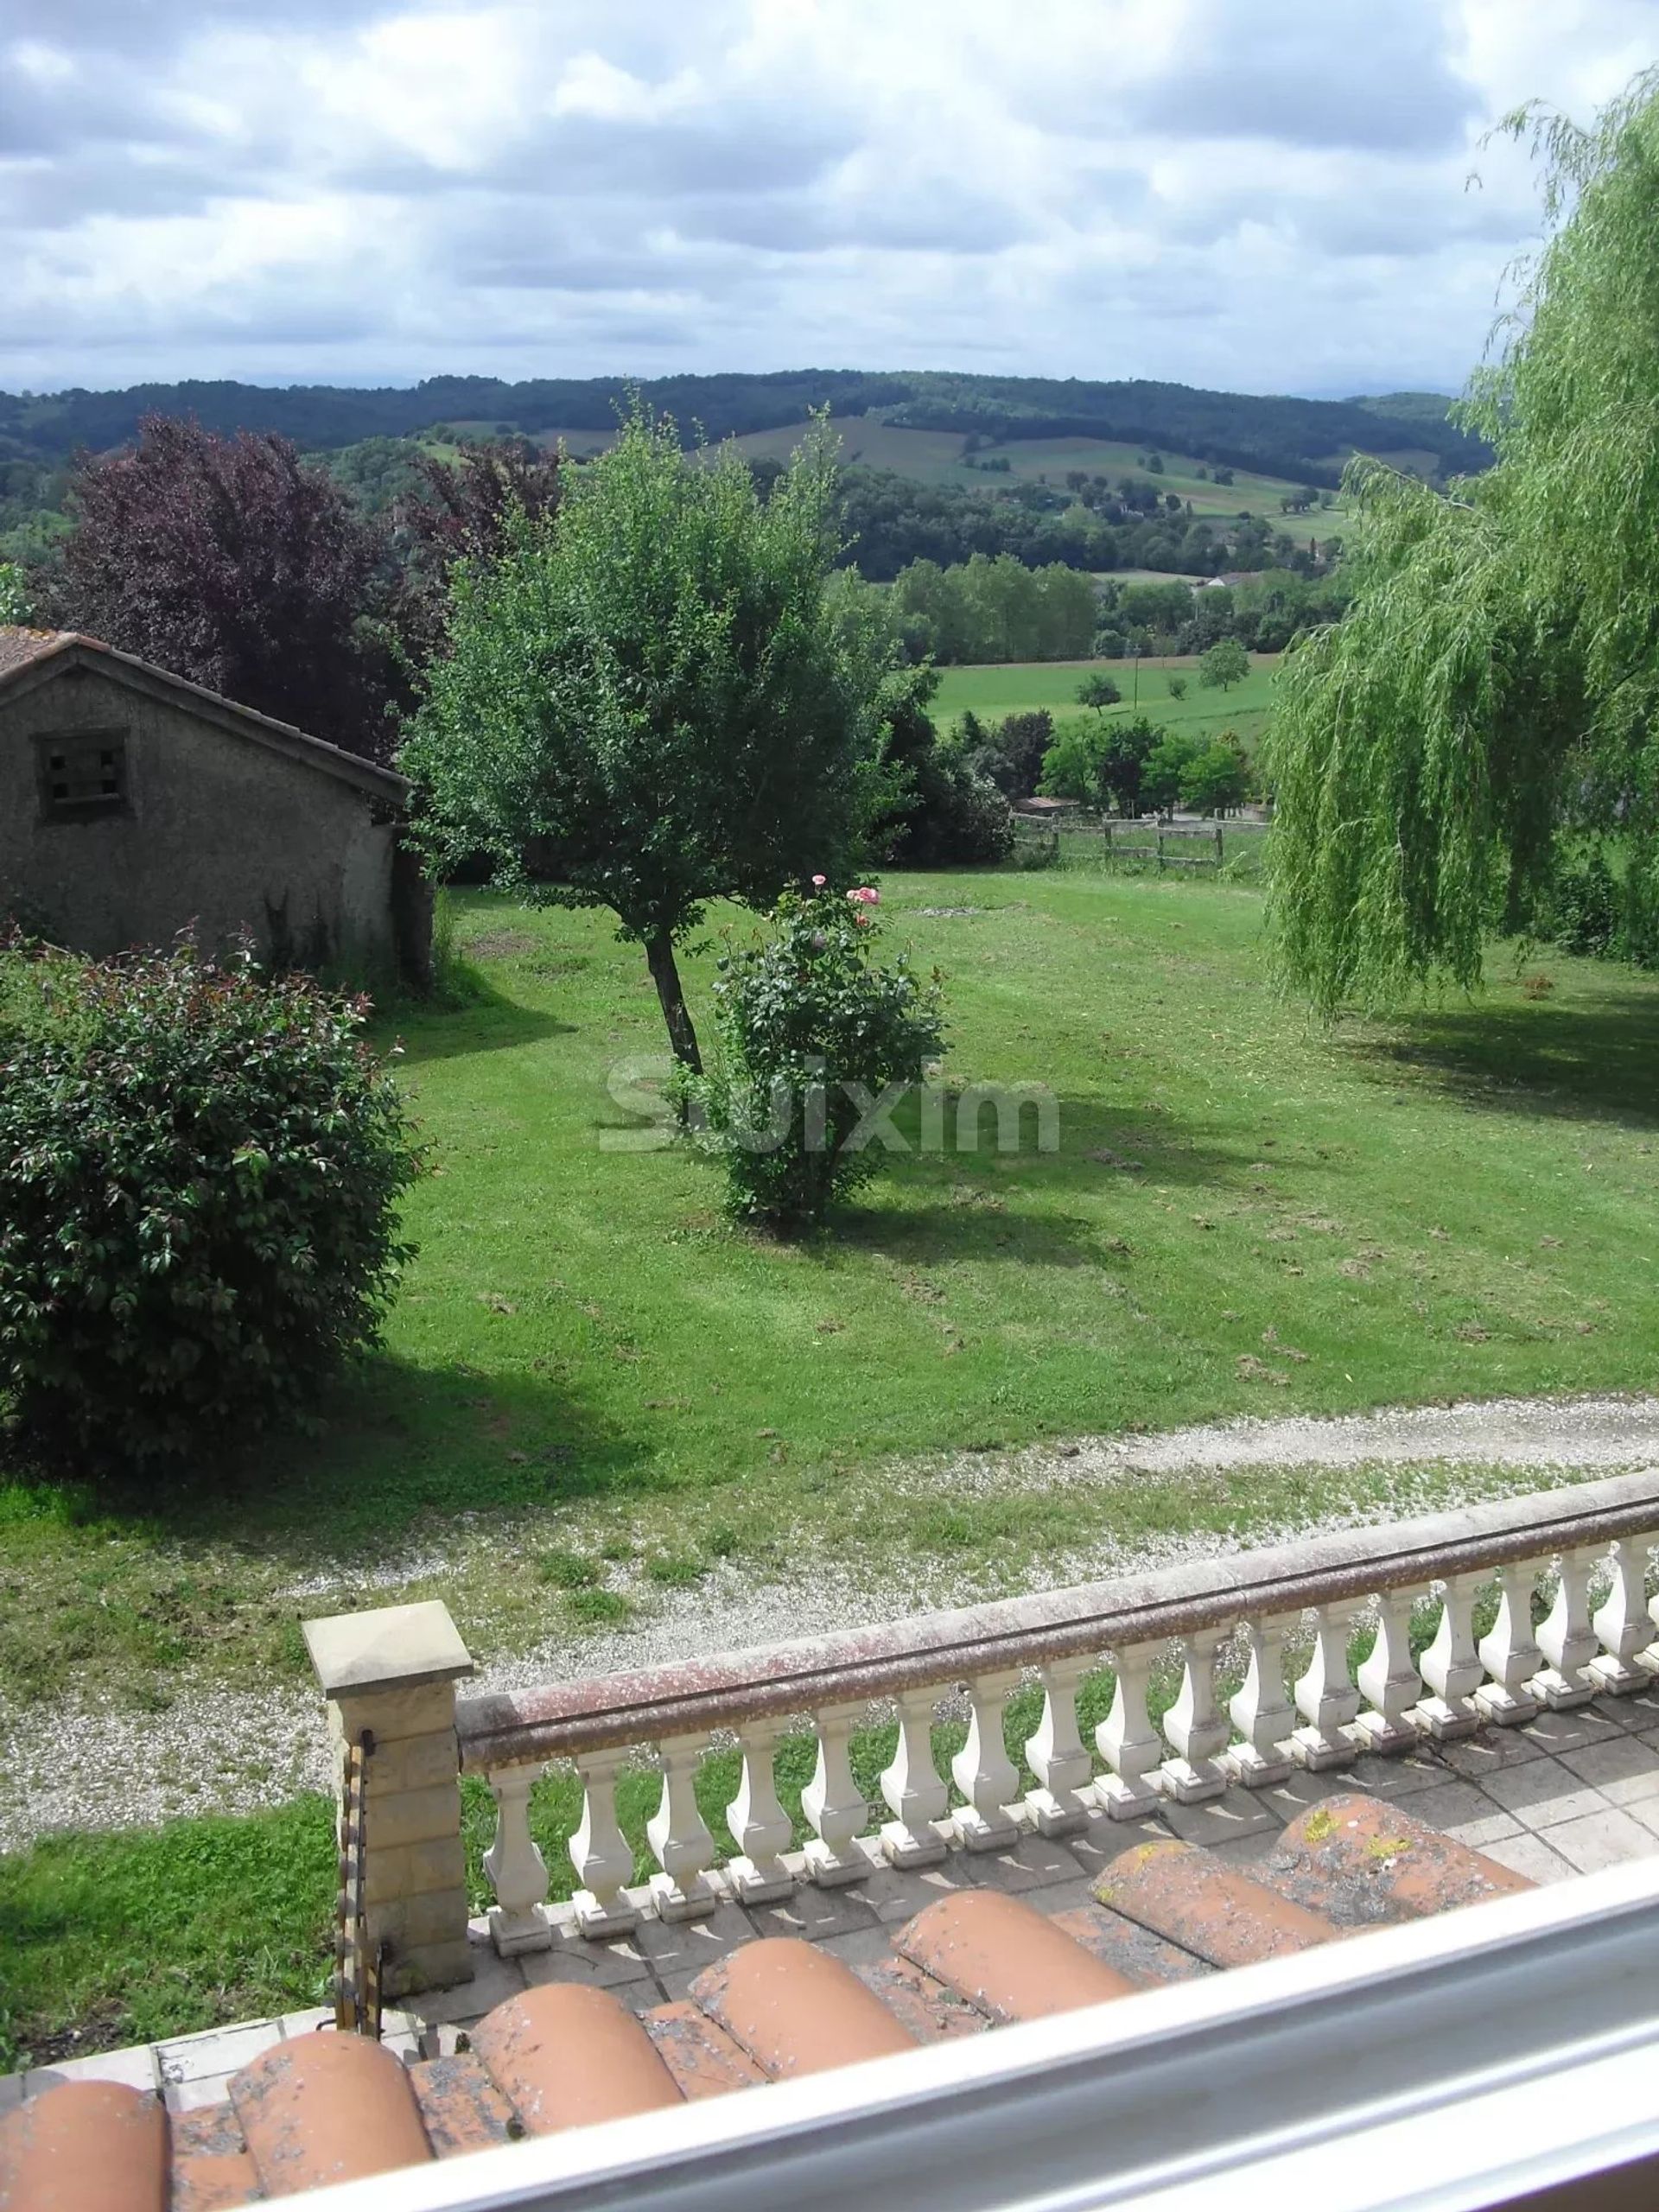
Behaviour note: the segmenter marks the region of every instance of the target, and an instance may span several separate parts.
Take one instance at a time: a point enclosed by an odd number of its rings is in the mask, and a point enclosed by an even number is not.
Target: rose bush
[[[777,906],[769,938],[723,957],[714,991],[717,1051],[710,1071],[684,1085],[693,1137],[724,1165],[730,1211],[794,1230],[819,1225],[835,1203],[873,1172],[877,1159],[874,1121],[891,1087],[912,1085],[943,1044],[940,977],[918,978],[903,954],[886,967],[871,960],[880,893],[869,885],[839,893],[817,875],[807,894],[785,893]]]

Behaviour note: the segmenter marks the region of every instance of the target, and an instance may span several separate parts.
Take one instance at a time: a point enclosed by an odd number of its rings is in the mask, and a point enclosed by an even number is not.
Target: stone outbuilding
[[[367,980],[396,973],[418,987],[429,976],[430,901],[416,859],[399,840],[410,788],[404,777],[96,640],[73,632],[0,627],[0,911],[55,942],[96,955],[167,942],[188,927],[206,950],[220,951],[245,931],[274,965],[333,966]]]

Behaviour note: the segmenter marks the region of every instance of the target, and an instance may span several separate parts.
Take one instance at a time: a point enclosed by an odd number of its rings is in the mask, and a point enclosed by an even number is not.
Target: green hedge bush
[[[397,1236],[397,1203],[419,1167],[399,1093],[363,1036],[367,1001],[326,993],[308,977],[263,976],[247,955],[215,966],[188,948],[99,963],[34,959],[15,946],[0,959],[0,1387],[30,1451],[86,1471],[188,1459],[235,1431],[308,1414],[317,1390],[347,1357],[372,1343],[409,1248]]]

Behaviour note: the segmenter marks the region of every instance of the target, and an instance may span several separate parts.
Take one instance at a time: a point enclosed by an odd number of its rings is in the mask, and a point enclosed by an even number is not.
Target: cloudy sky
[[[0,0],[0,388],[102,387],[184,376],[403,384],[442,371],[524,376],[843,365],[1168,378],[1227,388],[1319,393],[1459,385],[1483,346],[1503,270],[1536,228],[1536,199],[1516,149],[1478,143],[1497,116],[1535,96],[1583,116],[1659,55],[1659,0]]]

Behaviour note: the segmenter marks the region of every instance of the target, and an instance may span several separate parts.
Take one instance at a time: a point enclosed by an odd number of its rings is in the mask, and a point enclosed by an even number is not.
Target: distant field
[[[1122,716],[1134,713],[1137,678],[1130,661],[1092,661],[976,664],[945,669],[931,710],[937,728],[946,729],[967,709],[992,722],[1011,714],[1046,708],[1057,715],[1084,712],[1075,696],[1084,675],[1098,671],[1109,674],[1123,692],[1123,702],[1108,713]],[[1200,685],[1194,657],[1144,658],[1138,665],[1139,710],[1160,724],[1198,735],[1232,728],[1247,745],[1253,747],[1265,718],[1271,678],[1281,656],[1252,654],[1250,676],[1225,693]],[[1186,696],[1172,698],[1166,684],[1171,672],[1186,677]]]
[[[982,448],[976,460],[1007,459],[1007,471],[969,467],[963,459],[963,433],[899,428],[873,416],[831,417],[841,441],[842,464],[893,472],[931,486],[953,485],[987,491],[1044,480],[1063,490],[1067,472],[1148,478],[1142,461],[1148,449],[1128,443],[1076,436],[1015,441]],[[1239,469],[1230,486],[1195,474],[1198,463],[1191,457],[1163,452],[1164,474],[1149,479],[1192,505],[1195,515],[1233,518],[1245,510],[1274,522],[1280,519],[1280,503],[1291,481]],[[770,458],[785,463],[802,440],[804,422],[741,436],[734,442],[750,459]],[[601,450],[611,442],[609,434],[597,430],[555,429],[536,434],[536,442],[550,449],[562,442],[577,458]],[[1323,536],[1341,531],[1347,516],[1340,505],[1282,519],[1293,534]],[[482,420],[455,424],[465,435],[488,436],[495,426]],[[1391,456],[1402,466],[1411,466],[1413,455]]]

